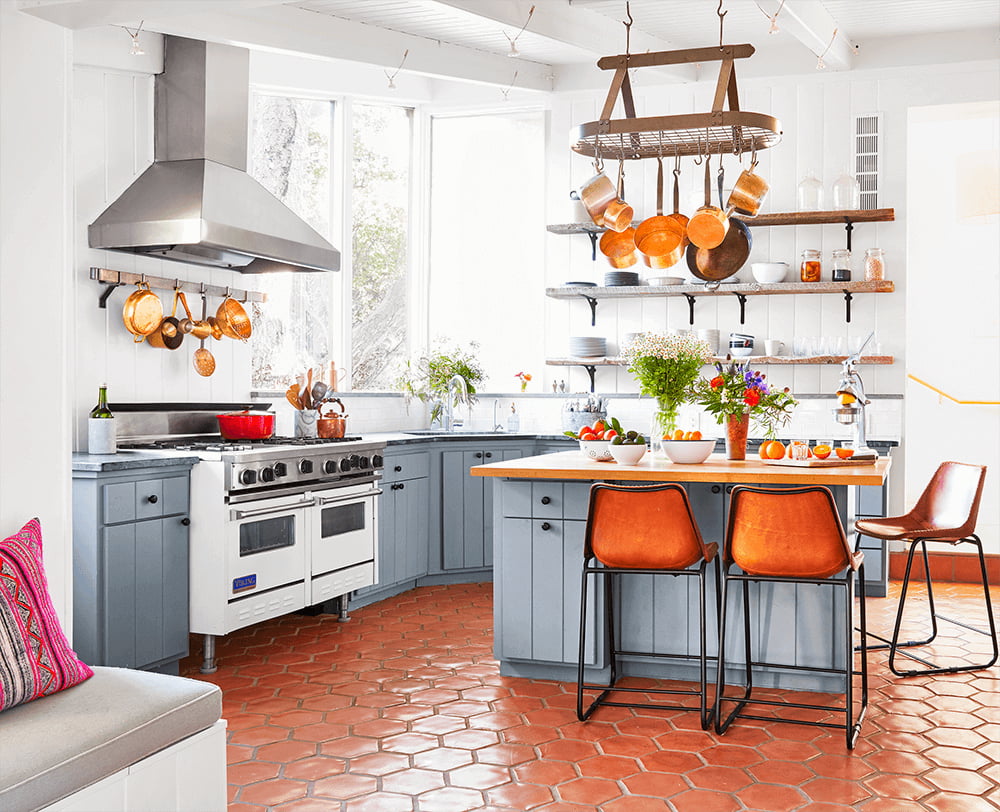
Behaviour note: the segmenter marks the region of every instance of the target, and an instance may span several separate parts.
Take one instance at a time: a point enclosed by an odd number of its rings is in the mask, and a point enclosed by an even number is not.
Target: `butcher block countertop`
[[[724,454],[712,454],[704,463],[684,465],[647,453],[637,465],[623,465],[613,462],[597,462],[586,458],[577,450],[478,465],[470,469],[471,475],[487,477],[597,481],[624,481],[736,483],[845,486],[880,486],[885,482],[892,460],[885,456],[874,463],[828,468],[800,468],[767,464],[757,458],[740,461],[727,460]]]

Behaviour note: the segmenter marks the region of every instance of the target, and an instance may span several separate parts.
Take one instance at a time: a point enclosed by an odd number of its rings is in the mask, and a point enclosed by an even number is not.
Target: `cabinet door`
[[[486,499],[485,478],[468,476],[469,468],[483,462],[483,451],[443,451],[442,456],[442,564],[444,570],[483,567],[487,561],[485,553],[486,523],[485,519]]]
[[[161,628],[162,646],[159,659],[171,659],[187,656],[189,648],[189,529],[183,522],[183,517],[170,517],[159,522],[162,526],[162,561],[163,567],[162,596],[163,611]]]
[[[136,632],[135,582],[136,572],[136,524],[125,524],[105,528],[104,534],[102,577],[103,628],[100,661],[101,665],[136,668],[135,642]]]
[[[402,486],[397,492],[397,520],[395,537],[396,551],[396,580],[408,580],[418,578],[427,574],[429,557],[429,478],[425,477],[398,483]]]
[[[379,588],[396,582],[396,552],[398,531],[396,526],[406,519],[400,517],[399,504],[401,497],[394,483],[384,488],[384,492],[380,498],[380,509],[378,533],[378,555],[375,588]],[[373,587],[360,590],[362,594],[373,591]]]

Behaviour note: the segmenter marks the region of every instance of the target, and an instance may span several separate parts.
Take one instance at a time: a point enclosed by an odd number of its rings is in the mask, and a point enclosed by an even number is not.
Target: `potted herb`
[[[431,404],[431,423],[436,422],[440,417],[449,393],[450,382],[455,375],[460,375],[466,382],[468,395],[467,402],[470,406],[477,402],[475,395],[478,387],[485,379],[486,375],[475,354],[479,346],[477,342],[470,342],[467,349],[456,344],[449,348],[444,341],[439,341],[433,349],[413,361],[407,361],[403,372],[397,382],[398,387],[409,397],[417,397],[423,402]],[[455,395],[455,404],[461,401],[460,396]]]

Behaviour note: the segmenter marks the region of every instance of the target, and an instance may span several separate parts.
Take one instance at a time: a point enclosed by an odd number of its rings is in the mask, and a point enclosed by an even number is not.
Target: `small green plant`
[[[469,406],[477,402],[475,395],[478,387],[485,379],[486,375],[475,354],[479,347],[478,342],[470,342],[467,349],[456,344],[449,348],[443,340],[437,342],[433,349],[413,361],[407,361],[403,371],[396,384],[408,397],[418,397],[421,401],[431,403],[431,423],[438,421],[449,393],[449,383],[456,374],[462,376],[467,385]],[[455,394],[455,405],[462,400]]]

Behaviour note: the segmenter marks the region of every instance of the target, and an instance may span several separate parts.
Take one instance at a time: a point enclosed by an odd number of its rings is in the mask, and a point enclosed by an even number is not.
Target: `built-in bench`
[[[73,688],[0,712],[0,810],[62,812],[207,812],[226,809],[225,721],[221,719],[221,690],[209,683],[156,673],[126,669],[94,667],[94,676]]]

